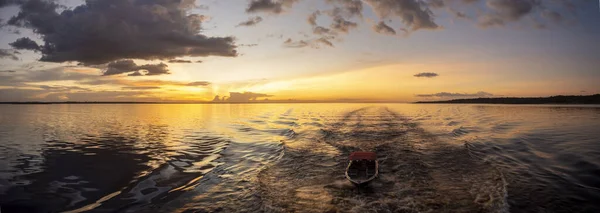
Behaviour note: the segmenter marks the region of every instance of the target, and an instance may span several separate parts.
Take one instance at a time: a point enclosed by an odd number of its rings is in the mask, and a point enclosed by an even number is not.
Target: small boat
[[[364,185],[375,179],[378,175],[378,167],[379,167],[376,154],[373,152],[352,152],[349,157],[349,163],[346,170],[345,177],[354,184],[359,186]]]

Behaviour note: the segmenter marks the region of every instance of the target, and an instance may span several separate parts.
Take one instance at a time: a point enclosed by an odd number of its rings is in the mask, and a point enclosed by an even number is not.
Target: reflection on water
[[[2,105],[0,117],[0,207],[3,212],[115,212],[424,212],[599,212],[600,206],[595,201],[600,200],[600,148],[597,127],[600,123],[600,107],[473,105],[343,104],[168,105]],[[366,188],[357,189],[346,181],[343,174],[348,153],[356,150],[377,151],[381,164],[381,176]]]

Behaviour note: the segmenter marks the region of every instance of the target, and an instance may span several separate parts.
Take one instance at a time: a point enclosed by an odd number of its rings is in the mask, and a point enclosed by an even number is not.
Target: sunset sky
[[[306,100],[409,101],[481,97],[574,95],[600,93],[600,9],[597,0],[320,0],[90,0],[86,1],[76,0],[0,0],[0,101],[211,101],[218,95],[220,100],[237,101],[262,100]]]

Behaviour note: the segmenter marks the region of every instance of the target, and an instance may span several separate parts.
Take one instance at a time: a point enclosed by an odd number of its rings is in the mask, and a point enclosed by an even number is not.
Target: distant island
[[[466,104],[600,104],[600,94],[594,94],[596,95],[566,96],[536,97],[509,97],[487,98],[460,99],[438,101],[420,101],[414,103],[421,103],[425,104],[434,103]]]

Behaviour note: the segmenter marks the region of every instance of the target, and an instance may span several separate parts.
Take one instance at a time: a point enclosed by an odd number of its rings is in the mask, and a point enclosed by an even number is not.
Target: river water
[[[0,211],[4,212],[600,212],[600,106],[384,104],[127,104],[66,105],[0,105]],[[348,153],[361,150],[377,152],[380,163],[380,176],[368,186],[358,189],[343,178]]]

